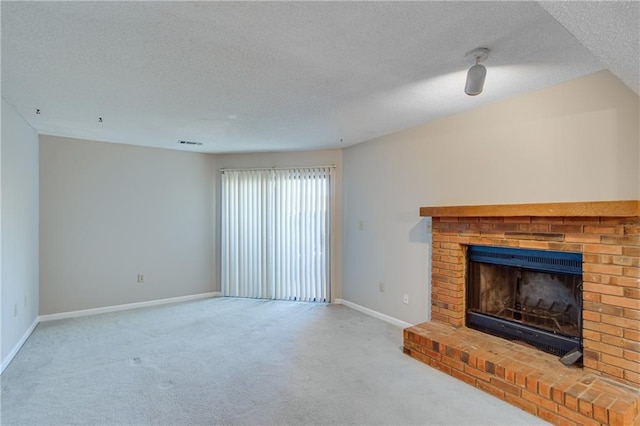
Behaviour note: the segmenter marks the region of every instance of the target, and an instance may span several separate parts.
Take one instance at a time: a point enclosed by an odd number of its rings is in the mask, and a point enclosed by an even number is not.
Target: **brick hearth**
[[[432,280],[432,321],[405,329],[404,350],[409,355],[555,424],[596,424],[629,425],[640,421],[640,271],[640,217],[637,200],[620,202],[576,203],[525,205],[421,208],[421,215],[433,217]],[[575,252],[583,253],[583,322],[584,368],[565,367],[554,356],[473,330],[465,328],[465,293],[466,247],[471,244]]]

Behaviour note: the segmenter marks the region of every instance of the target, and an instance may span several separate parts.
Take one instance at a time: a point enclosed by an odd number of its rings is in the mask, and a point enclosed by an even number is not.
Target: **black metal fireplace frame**
[[[510,266],[533,271],[572,275],[582,275],[582,253],[548,251],[505,247],[470,245],[467,249],[467,275],[472,262],[486,263],[504,266]],[[580,337],[568,336],[507,320],[483,313],[474,312],[469,309],[469,293],[467,296],[466,323],[468,327],[509,340],[521,341],[538,348],[546,352],[561,356],[574,349],[582,347],[582,333],[580,325]],[[582,309],[580,309],[580,324],[582,321]]]

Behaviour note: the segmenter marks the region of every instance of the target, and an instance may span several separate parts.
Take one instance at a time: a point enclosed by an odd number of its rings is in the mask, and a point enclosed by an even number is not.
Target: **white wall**
[[[335,189],[336,193],[335,214],[335,220],[332,226],[332,246],[331,250],[332,276],[331,295],[333,299],[342,298],[342,264],[343,196],[342,192],[343,184],[343,150],[322,150],[320,151],[282,152],[270,153],[230,154],[217,155],[217,167],[222,168],[269,168],[273,167],[322,166],[335,165]],[[216,247],[220,247],[220,231],[218,222],[218,228],[216,234]],[[220,258],[216,257],[216,271],[220,269]],[[217,278],[217,288],[220,288],[220,278],[218,273]]]
[[[343,299],[410,323],[426,321],[429,314],[428,268],[430,263],[429,236],[425,230],[427,219],[419,217],[419,206],[639,199],[639,98],[607,71],[437,121],[348,148],[344,154],[344,188],[345,198],[343,278]],[[403,304],[402,297],[405,292],[410,295],[410,305]],[[387,290],[382,294],[378,288],[382,280]],[[364,221],[364,230],[358,230],[359,221]]]
[[[215,290],[213,260],[218,256],[214,246],[214,193],[217,179],[215,157],[211,155],[71,139],[49,136],[40,136],[40,314],[48,314],[211,292]],[[144,273],[145,284],[136,283],[137,273]]]
[[[20,117],[12,106],[2,99],[1,164],[1,294],[1,352],[3,366],[38,316],[38,165],[38,137],[36,132]]]

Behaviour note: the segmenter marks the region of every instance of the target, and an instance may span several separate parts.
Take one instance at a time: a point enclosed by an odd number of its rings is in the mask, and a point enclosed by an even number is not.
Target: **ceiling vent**
[[[201,142],[190,141],[184,140],[179,140],[178,143],[182,145],[185,145],[200,146],[204,144]]]

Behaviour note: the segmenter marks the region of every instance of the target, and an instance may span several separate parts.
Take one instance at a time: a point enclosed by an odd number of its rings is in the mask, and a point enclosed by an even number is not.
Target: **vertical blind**
[[[222,170],[221,265],[222,292],[224,296],[309,301],[330,301],[330,239],[332,184],[332,167],[254,170]]]

